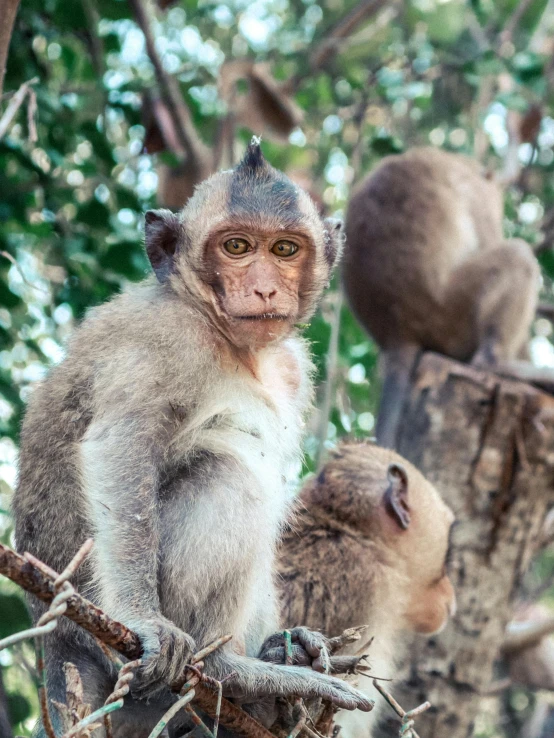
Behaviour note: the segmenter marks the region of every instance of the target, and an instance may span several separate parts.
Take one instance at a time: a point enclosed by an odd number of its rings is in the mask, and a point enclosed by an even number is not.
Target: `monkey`
[[[154,274],[88,314],[69,342],[66,357],[31,395],[22,428],[19,478],[13,502],[17,550],[28,551],[59,572],[86,538],[94,537],[94,549],[73,581],[80,592],[139,635],[145,652],[124,708],[113,714],[115,736],[146,737],[172,697],[165,687],[180,675],[192,652],[229,632],[234,639],[205,659],[205,673],[224,682],[224,694],[246,703],[267,697],[294,695],[326,699],[345,709],[371,709],[368,699],[341,680],[300,666],[275,665],[256,658],[280,623],[274,584],[274,553],[278,535],[292,498],[292,482],[300,461],[303,422],[312,401],[312,367],[308,347],[295,326],[311,317],[342,248],[341,222],[321,218],[309,197],[266,161],[255,138],[235,169],[218,172],[200,184],[181,212],[147,211],[145,218],[145,246]],[[86,701],[95,709],[102,704],[115,682],[114,669],[89,636],[69,622],[63,622],[45,639],[49,698],[64,703],[63,662],[71,661],[81,673]],[[319,635],[300,631],[306,650],[319,653],[326,647]],[[37,600],[30,600],[35,621],[42,611]]]
[[[388,156],[352,190],[345,221],[346,243],[342,274],[346,297],[356,317],[376,341],[384,356],[384,382],[376,429],[377,442],[395,448],[400,417],[412,367],[419,351],[430,350],[482,368],[505,364],[509,374],[517,374],[516,362],[527,342],[538,299],[539,267],[529,245],[520,239],[503,240],[502,228],[503,204],[501,187],[470,158],[424,146],[400,155]]]
[[[455,594],[448,572],[454,516],[433,485],[410,463],[395,452],[364,441],[344,441],[336,448],[318,475],[304,484],[279,547],[278,566],[282,621],[293,625],[302,624],[333,636],[352,626],[369,625],[368,635],[373,637],[368,651],[371,674],[384,678],[395,677],[395,662],[402,657],[402,642],[407,633],[433,634],[442,630],[456,610]],[[337,715],[343,738],[366,738],[379,719],[379,699],[376,709],[367,714]],[[368,694],[376,694],[369,679],[359,687]],[[348,647],[349,653],[359,653],[359,642]]]

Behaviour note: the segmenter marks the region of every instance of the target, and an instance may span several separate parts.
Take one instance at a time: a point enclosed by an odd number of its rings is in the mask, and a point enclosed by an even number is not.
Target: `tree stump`
[[[540,544],[541,531],[548,508],[554,504],[554,398],[525,383],[506,379],[428,352],[421,357],[414,372],[409,399],[403,411],[398,451],[413,463],[435,484],[457,516],[451,574],[457,593],[457,613],[444,632],[427,640],[420,637],[412,641],[402,678],[390,690],[406,711],[428,699],[433,707],[416,720],[416,728],[421,738],[469,738],[483,693],[489,687],[507,623],[523,577]]]

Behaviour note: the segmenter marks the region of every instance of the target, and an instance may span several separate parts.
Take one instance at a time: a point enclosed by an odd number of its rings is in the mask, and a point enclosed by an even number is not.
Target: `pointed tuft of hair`
[[[254,173],[267,167],[267,163],[263,156],[261,148],[261,137],[253,136],[242,160],[236,168],[250,173]]]

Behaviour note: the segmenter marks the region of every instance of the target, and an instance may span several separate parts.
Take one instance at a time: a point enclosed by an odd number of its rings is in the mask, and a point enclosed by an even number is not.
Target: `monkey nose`
[[[277,290],[272,288],[255,288],[254,293],[260,297],[266,303],[277,294]]]

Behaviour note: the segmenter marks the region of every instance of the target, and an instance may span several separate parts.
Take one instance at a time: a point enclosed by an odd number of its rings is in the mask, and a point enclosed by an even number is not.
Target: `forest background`
[[[554,313],[554,2],[550,0],[460,0],[364,1],[264,0],[148,2],[141,0],[27,0],[17,10],[0,104],[0,540],[13,546],[10,501],[16,477],[18,435],[26,399],[51,365],[63,358],[64,342],[83,313],[149,272],[143,248],[143,211],[158,205],[179,207],[196,182],[215,168],[234,164],[253,132],[262,136],[265,156],[307,188],[327,214],[342,215],[351,185],[383,157],[416,145],[431,145],[473,155],[506,182],[505,235],[525,238],[536,250],[543,271],[542,308],[534,324],[531,354],[537,365],[554,366],[551,317]],[[304,330],[312,344],[318,371],[318,406],[308,430],[304,474],[314,468],[321,453],[343,436],[371,436],[379,392],[376,347],[351,316],[335,280],[318,314]],[[37,711],[32,645],[26,642],[0,653],[1,673],[14,732],[29,736]],[[503,719],[484,710],[474,729],[477,737],[515,738],[536,705],[537,693],[515,685],[505,692]],[[28,620],[21,592],[2,578],[0,585],[0,639],[27,626]],[[544,606],[554,608],[554,551],[545,549],[529,574],[526,591]],[[0,0],[0,84],[2,66],[1,39],[18,0]]]

